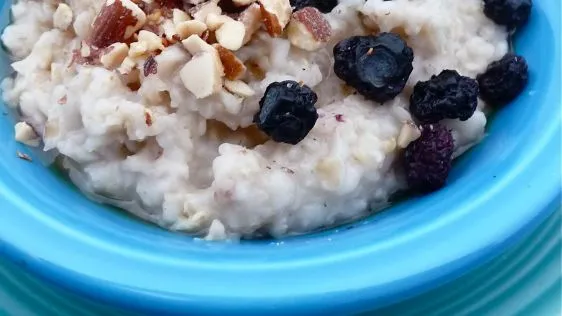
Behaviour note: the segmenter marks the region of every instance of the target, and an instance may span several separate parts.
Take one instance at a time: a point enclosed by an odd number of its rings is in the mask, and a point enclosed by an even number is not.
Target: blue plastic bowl
[[[0,118],[0,143],[3,149],[0,161],[0,255],[6,256],[42,277],[76,292],[124,307],[153,312],[201,314],[220,314],[228,310],[256,314],[283,314],[350,313],[368,310],[398,301],[445,282],[488,260],[521,237],[560,205],[561,175],[560,2],[556,0],[535,0],[531,23],[516,38],[516,50],[529,61],[531,79],[526,92],[515,102],[499,112],[489,127],[489,137],[456,164],[447,187],[431,195],[406,201],[381,214],[357,223],[350,229],[337,229],[275,242],[209,243],[161,230],[89,201],[67,183],[39,163],[30,163],[17,158],[14,152],[28,150],[13,141],[13,123],[7,115]],[[8,18],[6,0],[1,2],[3,9],[2,22],[6,25]],[[9,59],[2,57],[2,70],[6,73]]]

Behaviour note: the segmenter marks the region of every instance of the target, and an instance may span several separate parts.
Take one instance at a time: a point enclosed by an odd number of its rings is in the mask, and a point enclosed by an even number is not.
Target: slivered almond
[[[274,37],[278,37],[282,34],[285,27],[289,22],[291,16],[292,10],[289,0],[259,0],[260,8],[261,12],[262,20],[269,35]]]
[[[134,3],[130,0],[106,0],[101,10],[94,21],[89,43],[94,46],[100,48],[104,48],[116,42],[124,42],[128,39],[146,23],[146,14]]]
[[[313,51],[319,49],[327,42],[328,42],[332,34],[331,26],[324,16],[318,9],[311,7],[306,7],[292,14],[292,18],[287,28],[287,34],[290,42],[295,46],[308,51]]]
[[[240,79],[244,75],[246,71],[246,67],[241,60],[237,58],[237,57],[234,53],[218,44],[214,44],[213,46],[217,51],[222,64],[224,68],[225,78],[229,80],[235,80]]]

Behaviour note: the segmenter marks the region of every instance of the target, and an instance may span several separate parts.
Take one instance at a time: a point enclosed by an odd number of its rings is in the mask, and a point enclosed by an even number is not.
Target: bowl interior
[[[31,163],[17,158],[16,151],[34,154],[13,140],[13,120],[3,105],[0,120],[0,140],[3,156],[0,160],[0,205],[6,206],[0,226],[0,251],[27,260],[28,264],[51,278],[58,278],[61,283],[85,285],[81,288],[92,295],[94,286],[113,285],[104,293],[93,294],[110,299],[118,291],[122,301],[143,291],[151,293],[153,300],[168,299],[178,306],[191,303],[202,305],[213,301],[216,307],[246,303],[259,297],[275,302],[286,297],[306,297],[308,305],[321,301],[315,295],[322,291],[324,300],[334,294],[332,304],[341,307],[375,297],[386,297],[398,291],[419,290],[424,282],[444,275],[505,241],[529,223],[545,216],[540,206],[551,201],[560,187],[560,3],[536,0],[530,24],[518,33],[515,42],[517,52],[527,58],[530,71],[530,82],[525,92],[514,102],[498,112],[488,127],[488,135],[483,142],[456,162],[447,187],[433,194],[404,201],[377,215],[349,225],[317,233],[274,241],[256,241],[236,243],[207,243],[179,234],[168,232],[90,201],[57,174],[35,161]],[[0,67],[4,76],[9,72],[8,57],[2,52]],[[218,286],[226,282],[241,285],[235,292]],[[7,24],[7,6],[3,0],[2,25]],[[361,294],[343,297],[335,295],[360,290]],[[185,297],[198,298],[197,303],[191,302]],[[149,300],[135,304],[153,304]],[[298,303],[286,301],[286,307]],[[234,299],[220,301],[220,297]]]

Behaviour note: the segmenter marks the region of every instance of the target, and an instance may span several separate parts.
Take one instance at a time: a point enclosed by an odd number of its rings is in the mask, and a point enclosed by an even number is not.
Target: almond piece
[[[247,44],[251,39],[254,33],[260,29],[262,20],[260,5],[253,3],[242,12],[239,17],[238,20],[244,24],[245,28],[245,35],[243,40],[243,44]]]
[[[410,143],[416,140],[421,136],[421,132],[417,126],[412,122],[405,122],[401,128],[401,129],[397,138],[397,143],[398,147],[402,148],[406,148]]]
[[[121,75],[129,74],[132,72],[136,65],[135,61],[129,57],[126,57],[123,61],[122,63],[117,70]]]
[[[291,16],[292,10],[289,0],[259,0],[260,8],[261,12],[262,20],[269,35],[273,37],[277,37],[281,35],[285,27],[289,22]]]
[[[89,42],[94,46],[100,48],[104,48],[116,42],[124,42],[128,39],[146,23],[146,14],[134,3],[130,0],[106,0],[100,12],[94,20],[91,36]]]
[[[138,42],[142,42],[146,43],[147,50],[150,51],[163,50],[164,48],[161,37],[154,33],[145,30],[141,30],[138,35]]]
[[[64,31],[68,29],[68,28],[72,23],[73,18],[73,14],[72,10],[68,5],[64,3],[60,3],[57,8],[54,14],[53,15],[53,25],[57,28]]]
[[[176,25],[176,31],[178,35],[180,40],[183,40],[193,35],[201,36],[207,29],[207,25],[204,23],[200,21],[196,20],[191,20],[189,21],[180,22],[180,23]]]
[[[233,51],[235,51],[241,48],[243,44],[243,40],[245,35],[245,27],[243,23],[238,21],[231,20],[226,22],[216,30],[215,35],[218,43],[222,46]]]
[[[199,99],[207,97],[218,92],[222,89],[222,71],[217,67],[216,58],[212,52],[205,51],[194,56],[180,71],[179,75],[184,85],[195,97]]]
[[[191,35],[191,36],[184,40],[182,42],[183,45],[190,54],[195,55],[199,53],[206,52],[218,53],[216,49],[212,46],[207,43],[200,37],[196,35]]]
[[[198,5],[190,9],[190,13],[192,17],[196,20],[203,22],[205,22],[208,15],[212,13],[217,15],[221,15],[222,11],[222,10],[218,5],[218,0],[212,0]]]
[[[318,9],[311,7],[306,7],[292,14],[292,18],[287,28],[287,33],[289,41],[295,46],[308,51],[313,51],[318,49],[328,42],[332,34],[331,26],[322,13]]]
[[[225,22],[232,21],[232,19],[231,18],[225,15],[219,15],[212,13],[208,15],[207,16],[205,22],[206,25],[209,30],[214,31],[221,27]]]
[[[172,20],[175,25],[179,24],[179,23],[191,20],[191,17],[185,11],[175,8],[177,9],[173,9],[172,14]]]
[[[145,55],[148,51],[148,47],[146,42],[132,42],[128,54],[128,56],[131,58],[139,57]]]
[[[232,93],[241,97],[244,98],[252,96],[255,94],[254,90],[247,84],[244,82],[240,80],[236,80],[234,81],[230,80],[226,80],[225,79],[224,84],[225,89]]]
[[[26,145],[34,147],[38,146],[40,142],[40,139],[33,129],[28,123],[24,122],[19,122],[14,125],[15,136],[15,140]]]
[[[225,77],[229,80],[235,80],[239,79],[244,75],[246,71],[246,67],[240,59],[238,59],[236,55],[231,51],[225,48],[218,44],[214,44],[213,46],[217,51],[221,62],[224,68]]]
[[[240,7],[247,6],[257,1],[258,0],[232,0],[233,4]]]
[[[105,53],[101,56],[100,61],[103,66],[107,69],[113,69],[119,66],[123,61],[127,57],[129,49],[126,43],[114,43],[109,47]]]

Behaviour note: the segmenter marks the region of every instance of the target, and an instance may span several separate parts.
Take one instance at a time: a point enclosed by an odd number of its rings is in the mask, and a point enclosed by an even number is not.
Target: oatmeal
[[[354,0],[326,1],[317,7],[305,1],[273,0],[232,0],[227,7],[217,1],[72,0],[18,1],[12,5],[13,23],[3,31],[2,41],[12,54],[15,74],[2,83],[4,101],[21,112],[21,122],[16,128],[18,140],[34,145],[41,139],[44,150],[60,153],[72,180],[91,198],[118,206],[166,228],[198,234],[208,239],[247,238],[263,234],[277,237],[327,227],[361,217],[388,204],[390,195],[409,187],[408,174],[399,165],[406,150],[409,164],[415,163],[415,154],[428,151],[419,145],[438,134],[441,164],[432,169],[442,173],[450,160],[481,140],[486,124],[487,105],[478,97],[476,77],[508,52],[507,29],[485,16],[482,0]],[[433,99],[441,88],[455,96],[437,104]],[[415,118],[410,108],[413,93],[415,97]],[[457,96],[458,86],[468,93]]]

